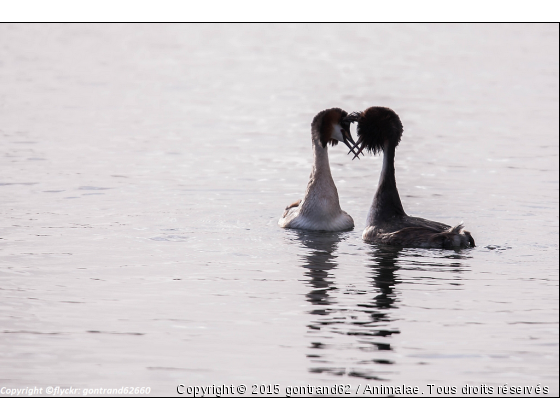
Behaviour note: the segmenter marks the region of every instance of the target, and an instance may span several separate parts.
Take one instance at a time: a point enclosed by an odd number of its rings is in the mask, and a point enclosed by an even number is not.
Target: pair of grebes
[[[320,231],[342,231],[351,229],[355,226],[352,217],[341,209],[337,190],[330,171],[327,146],[343,142],[357,158],[365,149],[375,154],[383,151],[383,164],[377,190],[367,217],[367,225],[362,235],[363,240],[373,243],[406,247],[451,249],[475,246],[474,240],[469,232],[465,230],[462,223],[453,227],[441,223],[407,215],[403,208],[396,185],[394,161],[396,148],[400,142],[403,131],[403,127],[399,117],[393,110],[383,107],[370,107],[364,111],[350,114],[339,108],[326,109],[317,114],[312,121],[311,128],[314,163],[304,198],[288,206],[278,223],[280,227]],[[350,124],[357,121],[358,142],[354,142],[350,132]]]

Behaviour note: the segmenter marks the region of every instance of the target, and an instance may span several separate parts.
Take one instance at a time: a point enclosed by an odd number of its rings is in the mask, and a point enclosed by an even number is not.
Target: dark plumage
[[[347,112],[339,108],[332,108],[319,112],[313,119],[311,124],[312,130],[312,134],[318,136],[324,149],[329,144],[333,146],[338,144],[338,141],[332,137],[333,126],[338,125],[349,133],[350,121],[344,120],[348,116]]]
[[[359,149],[358,154],[365,148],[367,150],[376,154],[384,150],[385,143],[388,142],[391,147],[396,148],[400,142],[403,131],[403,126],[397,114],[389,108],[381,107],[372,107],[360,113],[352,113],[346,119],[346,121],[359,123],[357,129]]]
[[[360,113],[353,113],[346,117],[346,121],[358,123],[357,132],[359,137],[356,145],[358,149],[356,156],[364,149],[374,153],[383,151],[384,155],[383,166],[379,180],[379,184],[367,217],[367,225],[362,236],[364,240],[376,243],[408,247],[437,248],[449,249],[475,246],[474,240],[469,232],[464,230],[462,223],[452,227],[445,224],[415,217],[408,216],[403,209],[396,184],[394,162],[395,150],[399,143],[403,132],[402,124],[397,114],[389,108],[377,107],[372,107]]]

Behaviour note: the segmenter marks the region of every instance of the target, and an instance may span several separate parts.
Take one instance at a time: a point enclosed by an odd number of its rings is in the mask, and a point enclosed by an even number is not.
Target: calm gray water
[[[558,25],[6,25],[0,26],[0,387],[151,387],[151,395],[174,396],[179,383],[186,386],[280,384],[280,396],[288,386],[349,384],[353,390],[368,385],[412,385],[429,396],[429,386],[494,386],[549,386],[549,395],[558,396],[558,355],[559,65]],[[330,149],[331,166],[343,209],[355,218],[355,230],[342,233],[309,233],[279,229],[277,221],[286,205],[303,196],[311,167],[310,121],[317,112],[334,106],[353,112],[373,105],[390,106],[401,116],[405,132],[396,157],[397,180],[406,213],[451,224],[463,221],[478,243],[475,249],[460,251],[382,248],[364,243],[360,236],[382,166],[379,156],[352,161],[342,146]]]

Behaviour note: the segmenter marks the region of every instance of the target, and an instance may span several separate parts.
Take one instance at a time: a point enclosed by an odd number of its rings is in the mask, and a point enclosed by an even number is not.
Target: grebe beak
[[[358,157],[359,160],[359,156],[360,152],[363,156],[364,155],[362,151],[363,147],[358,150],[360,151],[356,152],[354,150],[358,145],[353,140],[350,134],[350,132],[349,127],[348,130],[343,130],[347,132],[349,137],[352,144],[352,147],[349,146],[349,150],[348,154],[353,153],[354,153],[353,161],[356,157]],[[348,128],[352,123],[357,122],[359,119],[361,114],[358,112],[354,112],[345,117],[344,122],[348,124]],[[344,131],[343,134],[344,136]]]
[[[359,159],[359,156],[360,152],[363,156],[364,155],[363,151],[362,151],[365,146],[365,143],[364,143],[359,140],[356,144],[353,140],[352,142],[353,146],[351,148],[349,145],[350,151],[349,150],[348,154],[352,153],[350,152],[354,153],[353,161],[356,157]],[[356,153],[355,150],[358,146],[359,146],[360,142],[362,145]]]
[[[349,130],[348,130],[344,128],[341,129],[343,140],[343,141],[348,148],[350,149],[349,153],[352,152],[354,147],[356,147],[356,143],[354,141]],[[358,157],[356,154],[353,158]]]
[[[360,141],[353,147],[352,147],[349,153],[353,151],[355,155],[354,158],[352,159],[353,161],[356,157],[360,158],[359,157],[360,152],[363,156],[363,149],[365,148],[366,144],[365,142],[361,141]],[[355,148],[357,147],[360,146],[357,152],[354,152],[354,149]]]

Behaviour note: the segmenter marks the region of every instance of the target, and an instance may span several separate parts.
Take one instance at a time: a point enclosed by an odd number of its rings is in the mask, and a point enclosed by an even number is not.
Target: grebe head
[[[319,140],[324,149],[329,144],[333,146],[339,143],[339,141],[344,143],[349,149],[356,145],[350,133],[350,127],[351,121],[345,120],[349,113],[339,108],[331,108],[320,112],[315,116],[311,124],[313,137]]]
[[[358,123],[357,129],[358,139],[356,146],[359,146],[359,151],[354,154],[358,155],[365,148],[369,151],[375,154],[384,150],[386,146],[396,148],[400,141],[403,131],[403,127],[399,117],[393,110],[383,107],[371,107],[360,113],[352,113],[345,118],[346,121]]]

